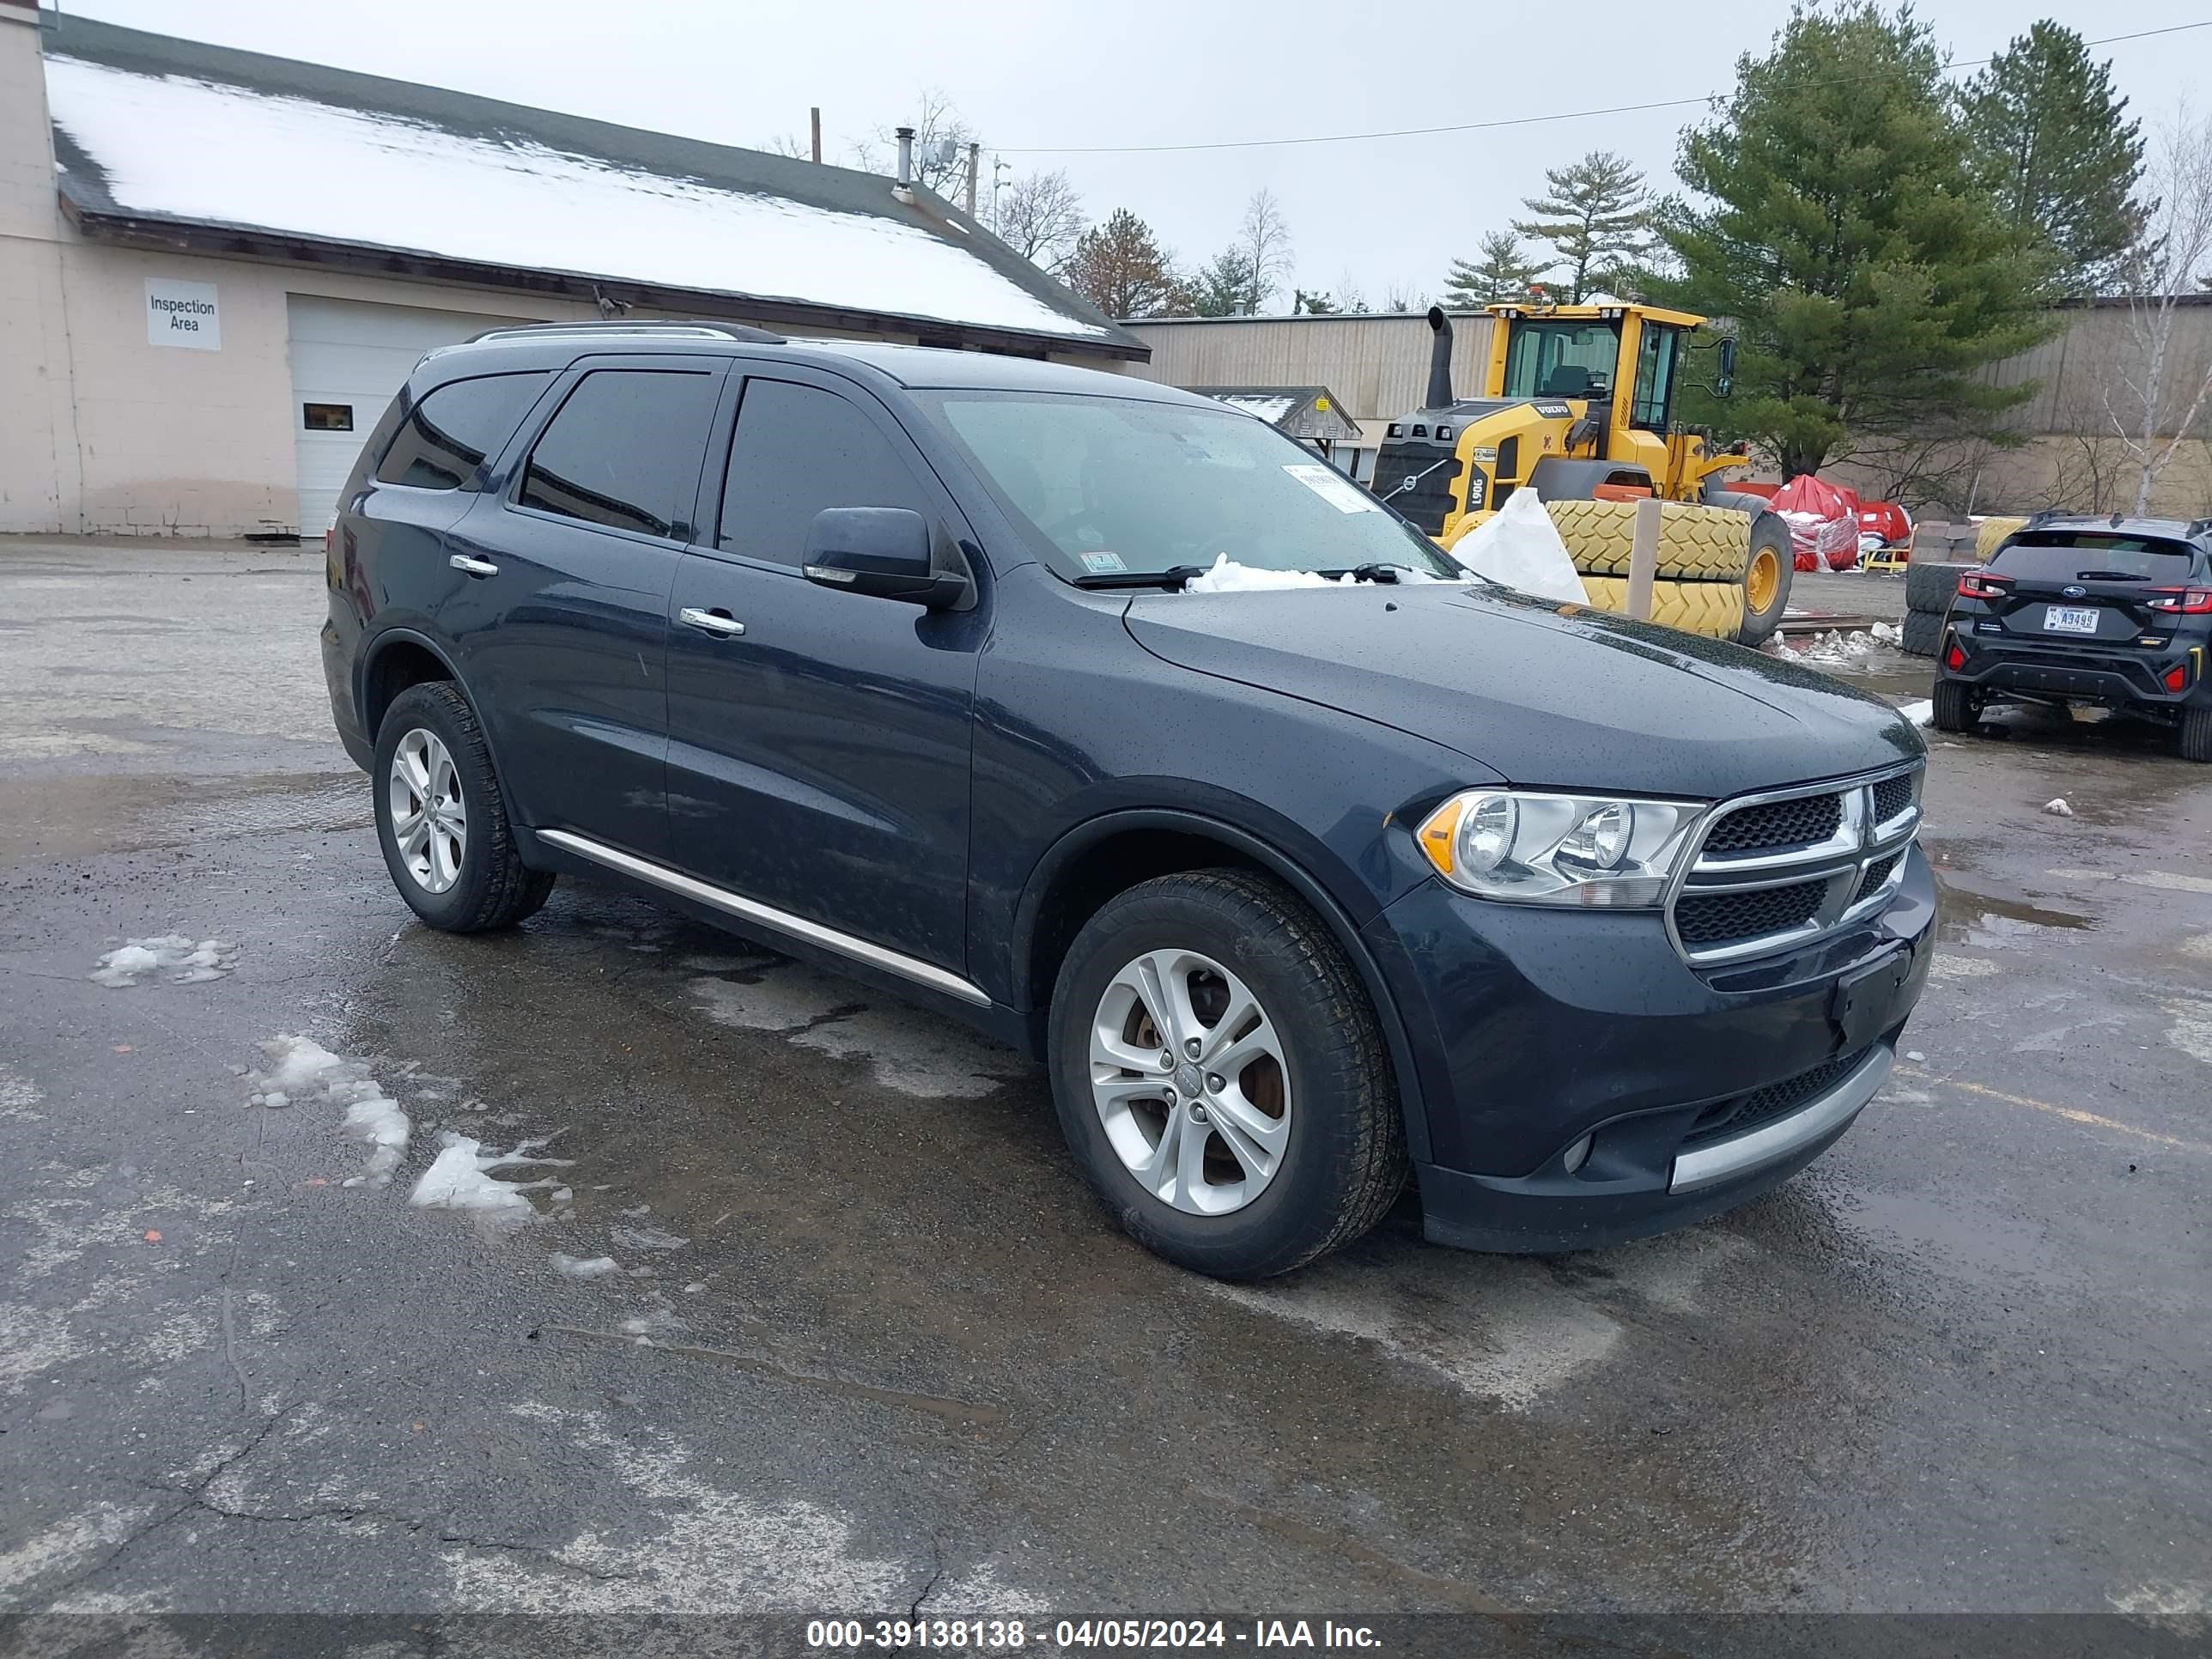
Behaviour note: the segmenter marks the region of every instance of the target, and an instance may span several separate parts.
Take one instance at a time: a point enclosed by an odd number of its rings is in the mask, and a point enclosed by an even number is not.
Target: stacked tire
[[[1902,627],[1901,648],[1909,654],[1935,657],[1940,650],[1947,615],[1961,574],[1978,567],[1975,560],[1957,561],[1924,558],[1917,549],[1906,568],[1906,611]]]
[[[1662,502],[1661,541],[1656,562],[1650,619],[1657,623],[1715,638],[1756,645],[1773,631],[1787,603],[1788,527],[1772,514],[1753,514],[1730,507],[1669,501]],[[1545,505],[1595,608],[1625,612],[1628,574],[1638,503],[1632,501],[1560,499]]]

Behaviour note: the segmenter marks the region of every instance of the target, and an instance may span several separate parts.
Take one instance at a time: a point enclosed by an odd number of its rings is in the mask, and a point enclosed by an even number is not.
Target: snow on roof
[[[513,131],[492,132],[185,75],[151,72],[68,55],[51,47],[45,74],[53,122],[98,172],[117,212],[245,228],[491,264],[1041,334],[1120,338],[1119,332],[1057,308],[968,249],[925,228],[921,216],[847,211],[558,148]]]
[[[1240,410],[1271,424],[1279,421],[1293,406],[1297,400],[1288,395],[1267,396],[1247,394],[1220,394],[1217,400],[1228,406]]]

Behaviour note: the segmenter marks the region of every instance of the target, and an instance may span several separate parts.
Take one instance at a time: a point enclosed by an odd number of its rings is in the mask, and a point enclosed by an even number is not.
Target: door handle
[[[499,567],[495,563],[461,554],[454,554],[449,556],[449,566],[474,578],[484,578],[496,575]]]
[[[685,624],[720,638],[733,638],[745,634],[744,624],[724,612],[687,607],[678,611],[679,620]]]

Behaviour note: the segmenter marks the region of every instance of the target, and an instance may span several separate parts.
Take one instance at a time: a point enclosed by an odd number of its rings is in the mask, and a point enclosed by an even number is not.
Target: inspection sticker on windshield
[[[1377,505],[1332,466],[1320,464],[1288,464],[1281,469],[1345,514],[1379,510]]]
[[[1121,555],[1113,551],[1091,551],[1080,554],[1080,560],[1088,573],[1096,574],[1123,572],[1127,568]]]

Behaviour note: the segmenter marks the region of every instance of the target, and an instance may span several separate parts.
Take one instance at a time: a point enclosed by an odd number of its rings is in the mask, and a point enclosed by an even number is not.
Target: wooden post
[[[821,111],[817,106],[810,110],[811,137],[811,161],[817,164],[821,163],[823,157],[822,144]]]
[[[1662,532],[1662,503],[1655,497],[1644,497],[1636,503],[1626,596],[1626,614],[1638,619],[1649,620],[1651,615],[1654,579]]]

